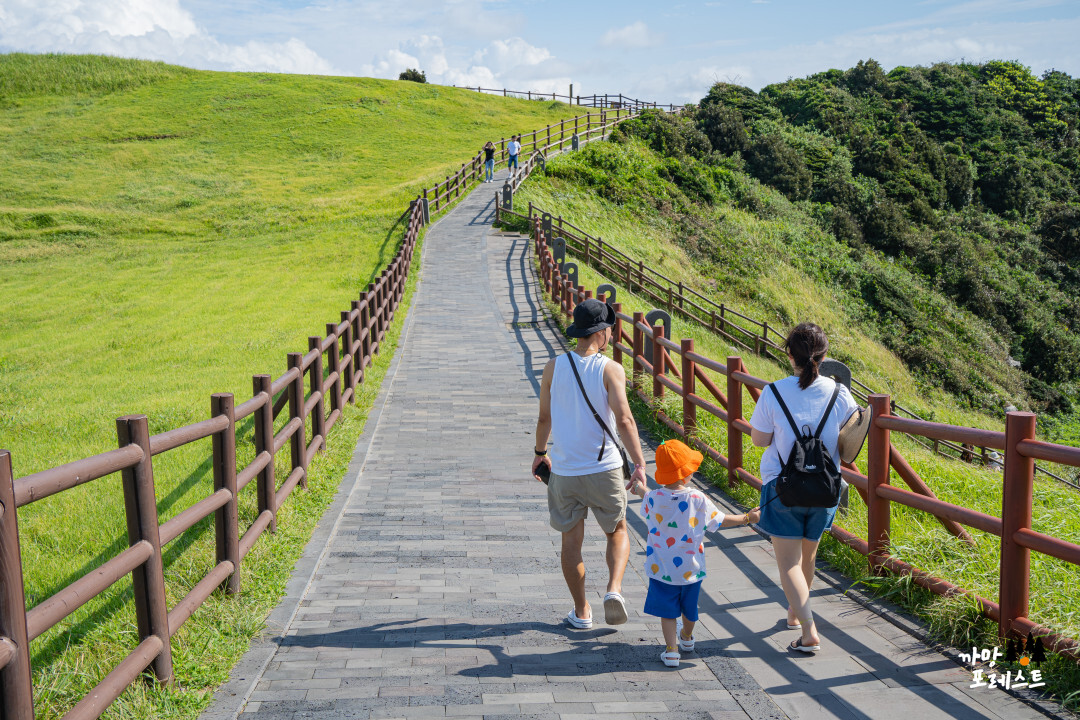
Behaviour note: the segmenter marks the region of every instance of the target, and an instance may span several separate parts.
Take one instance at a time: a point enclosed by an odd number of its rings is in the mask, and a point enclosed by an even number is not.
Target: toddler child
[[[702,580],[706,574],[703,540],[706,530],[744,525],[758,521],[761,512],[756,508],[741,516],[724,516],[702,492],[687,483],[702,461],[704,456],[678,440],[669,440],[659,446],[655,454],[656,469],[655,480],[662,487],[648,492],[642,482],[635,483],[631,492],[643,498],[640,511],[648,526],[645,568],[650,583],[643,612],[660,617],[666,647],[660,658],[667,667],[679,667],[680,651],[691,652],[694,648],[693,628],[698,619],[698,599]]]

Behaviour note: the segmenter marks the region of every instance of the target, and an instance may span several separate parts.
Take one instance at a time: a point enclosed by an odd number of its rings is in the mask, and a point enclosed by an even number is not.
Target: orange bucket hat
[[[667,485],[679,482],[697,470],[703,460],[702,454],[676,439],[672,439],[660,444],[655,453],[656,470],[654,478],[659,485]]]

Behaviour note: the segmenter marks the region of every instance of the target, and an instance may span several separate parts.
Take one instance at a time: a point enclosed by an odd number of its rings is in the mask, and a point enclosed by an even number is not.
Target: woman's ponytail
[[[822,329],[814,323],[801,323],[792,330],[785,342],[785,348],[791,355],[799,372],[799,388],[804,389],[809,387],[817,378],[819,374],[819,365],[826,355],[828,348],[828,341]]]

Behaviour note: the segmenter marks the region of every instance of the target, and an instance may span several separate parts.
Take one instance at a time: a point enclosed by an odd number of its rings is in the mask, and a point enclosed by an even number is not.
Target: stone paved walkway
[[[558,537],[548,526],[544,488],[528,477],[540,369],[562,346],[561,336],[547,323],[537,300],[527,239],[491,231],[494,184],[482,186],[426,234],[420,282],[398,352],[335,504],[326,513],[263,640],[256,642],[203,717],[271,720],[300,718],[597,717],[902,719],[1042,717],[1000,690],[969,690],[970,673],[819,580],[814,597],[825,648],[815,656],[794,657],[783,648],[796,634],[783,628],[784,606],[770,545],[751,530],[739,529],[712,536],[697,647],[677,671],[661,666],[659,622],[640,613],[644,599],[642,522],[633,514],[631,563],[624,586],[631,620],[626,625],[575,632],[559,621],[571,606],[556,556]],[[603,535],[590,524],[586,552],[591,598],[602,617]]]

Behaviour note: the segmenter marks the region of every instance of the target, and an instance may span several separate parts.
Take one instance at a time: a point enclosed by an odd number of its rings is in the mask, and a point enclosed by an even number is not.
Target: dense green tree
[[[813,178],[802,157],[776,132],[756,139],[750,146],[747,153],[747,165],[753,175],[762,181],[775,187],[791,199],[804,199],[809,197]]]

